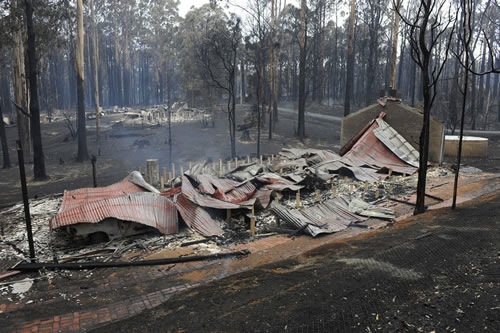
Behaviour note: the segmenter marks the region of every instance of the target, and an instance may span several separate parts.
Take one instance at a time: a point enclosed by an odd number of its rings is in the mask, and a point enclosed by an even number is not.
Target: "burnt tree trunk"
[[[2,147],[3,159],[3,167],[4,169],[9,168],[11,168],[10,156],[9,153],[7,141],[5,128],[3,120],[3,115],[2,110],[0,105],[0,139]]]
[[[28,37],[28,48],[27,52],[28,56],[28,67],[30,102],[31,125],[33,149],[34,179],[37,180],[43,180],[47,179],[42,142],[40,122],[40,114],[38,98],[37,72],[36,63],[35,34],[33,23],[33,8],[31,0],[25,0],[26,22]]]
[[[347,55],[346,74],[345,94],[344,103],[344,116],[350,115],[351,102],[353,94],[354,80],[354,39],[355,27],[354,29],[355,21],[355,12],[356,2],[355,0],[351,0],[350,8],[349,23],[348,30],[349,28],[348,37]]]
[[[78,31],[77,36],[76,59],[77,79],[77,116],[78,144],[77,161],[82,162],[89,159],[87,147],[87,137],[86,130],[85,109],[84,76],[84,50],[83,27],[83,5],[82,0],[77,0],[77,27]]]
[[[306,0],[301,0],[300,25],[301,25],[299,41],[299,87],[298,110],[298,122],[297,135],[299,139],[303,140],[305,137],[305,111],[306,89],[305,85],[306,67],[306,45],[307,41],[306,24]]]

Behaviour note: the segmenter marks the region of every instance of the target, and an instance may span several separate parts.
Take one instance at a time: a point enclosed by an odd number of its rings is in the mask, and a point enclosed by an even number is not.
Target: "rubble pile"
[[[125,257],[129,260],[138,260],[156,251],[179,248],[184,243],[197,242],[195,250],[212,252],[222,251],[231,244],[250,241],[256,237],[267,236],[278,233],[297,231],[300,227],[285,219],[278,219],[276,214],[277,204],[282,210],[303,212],[336,199],[343,200],[344,209],[360,216],[377,216],[376,211],[390,207],[393,203],[386,200],[390,195],[399,197],[414,193],[416,182],[416,176],[392,176],[385,180],[369,183],[342,176],[333,177],[326,182],[307,173],[307,167],[301,169],[283,168],[290,160],[281,155],[273,161],[267,160],[240,165],[221,177],[217,177],[208,169],[195,165],[183,175],[181,184],[160,194],[169,197],[176,188],[178,192],[190,184],[192,193],[187,191],[189,198],[200,196],[194,208],[197,212],[204,209],[208,212],[207,216],[217,224],[223,232],[218,235],[202,235],[194,229],[189,229],[183,223],[175,234],[163,235],[158,232],[149,233],[126,238],[120,238],[98,244],[90,244],[84,240],[76,241],[68,234],[61,229],[50,229],[49,223],[57,214],[61,206],[62,196],[56,196],[30,200],[30,206],[37,259],[41,261],[106,260],[116,260]],[[23,204],[18,204],[0,213],[3,221],[3,233],[0,239],[0,258],[26,260],[29,252],[26,237]],[[259,208],[254,209],[255,235],[250,232],[251,207],[258,204],[253,187],[249,190],[250,199],[245,201],[240,199],[237,204],[230,202],[231,192],[245,184],[248,188],[253,180],[262,192],[259,197],[264,203],[259,202]],[[199,207],[200,201],[209,199],[225,208]],[[228,224],[225,207],[230,207],[232,212],[231,220]],[[373,205],[363,214],[359,206],[368,205]],[[358,207],[349,207],[348,202],[358,202]],[[390,214],[381,217],[390,220],[395,217]],[[437,176],[442,175],[444,171],[433,171]],[[273,171],[276,165],[282,173]],[[193,173],[194,169],[208,173]],[[209,184],[217,184],[210,191]],[[185,221],[190,218],[181,215]],[[262,198],[273,197],[267,201]],[[270,206],[270,200],[276,204]],[[142,183],[145,188],[150,185]],[[227,201],[218,200],[224,197]]]
[[[329,150],[305,149],[284,149],[276,156],[241,159],[224,163],[201,163],[193,165],[177,177],[166,182],[171,187],[161,192],[145,181],[137,170],[118,183],[99,188],[88,188],[65,191],[64,197],[50,197],[30,201],[36,252],[38,261],[112,260],[139,260],[155,251],[180,248],[186,243],[197,251],[223,252],[227,246],[279,233],[296,234],[304,233],[315,237],[321,234],[336,232],[358,225],[369,227],[368,219],[380,219],[389,223],[396,217],[392,207],[395,201],[407,201],[409,195],[415,193],[418,154],[402,137],[383,121],[383,113],[341,149],[341,155]],[[0,246],[0,257],[26,260],[28,251],[22,205],[17,205],[0,213],[3,222]],[[442,176],[446,169],[430,169],[429,176]],[[185,105],[181,105],[176,113],[189,115]],[[88,238],[94,243],[100,239],[100,244],[88,244]],[[78,235],[84,240],[74,241]]]
[[[103,110],[103,115],[110,115],[117,114],[122,116],[118,120],[114,120],[114,127],[119,126],[146,126],[159,125],[163,126],[167,124],[169,120],[169,112],[168,105],[156,105],[151,107],[138,109],[125,107],[108,109]],[[205,109],[190,108],[185,104],[174,103],[170,110],[170,122],[174,123],[195,122],[199,121],[203,126],[207,121],[207,119],[213,121],[213,112]]]

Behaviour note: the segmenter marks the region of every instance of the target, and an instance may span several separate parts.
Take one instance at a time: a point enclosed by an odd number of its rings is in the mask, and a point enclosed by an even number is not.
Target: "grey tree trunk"
[[[76,161],[81,162],[89,159],[87,145],[86,121],[85,116],[85,108],[84,77],[84,42],[83,19],[83,5],[82,0],[77,0],[77,38],[76,57],[77,83],[77,119],[78,141],[78,149]]]
[[[9,153],[7,140],[5,128],[3,120],[3,115],[2,110],[0,105],[0,139],[2,147],[3,159],[3,167],[4,169],[9,168],[11,168],[10,156]]]
[[[28,67],[29,81],[30,103],[31,125],[33,149],[34,179],[37,180],[43,180],[47,179],[43,149],[40,122],[40,117],[38,97],[37,74],[35,40],[35,33],[33,23],[33,13],[32,0],[25,0],[26,21],[28,37]]]
[[[348,44],[347,49],[346,80],[345,88],[344,107],[344,116],[350,114],[352,95],[353,97],[354,75],[354,45],[355,23],[355,16],[356,0],[351,0],[350,7],[350,11],[348,27]]]
[[[307,27],[306,22],[306,11],[307,9],[306,0],[301,0],[300,24],[299,47],[299,87],[298,110],[298,122],[297,135],[299,139],[303,140],[305,137],[305,111],[306,89],[305,83],[306,69],[306,53],[307,35],[306,31]]]

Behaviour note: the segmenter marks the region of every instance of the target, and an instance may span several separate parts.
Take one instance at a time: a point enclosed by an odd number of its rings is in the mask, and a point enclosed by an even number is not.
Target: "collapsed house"
[[[403,136],[406,141],[418,151],[419,145],[419,139],[422,127],[423,119],[422,112],[403,103],[398,99],[392,97],[380,98],[375,104],[368,106],[343,118],[341,128],[341,146],[347,143],[362,130],[365,125],[373,120],[382,112],[386,113],[385,121],[396,131]],[[444,140],[445,130],[443,124],[431,116],[430,123],[429,160],[439,164],[443,162]]]
[[[255,211],[266,211],[273,215],[276,221],[283,221],[294,229],[303,231],[313,236],[340,231],[354,224],[365,221],[370,216],[389,220],[395,217],[392,210],[370,204],[349,193],[332,193],[323,200],[317,200],[306,207],[298,204],[294,207],[282,202],[283,193],[311,192],[310,185],[316,182],[333,185],[334,181],[342,177],[349,177],[365,183],[377,183],[394,174],[410,175],[416,172],[418,164],[418,152],[393,128],[384,120],[385,114],[381,113],[378,118],[374,119],[340,150],[340,154],[328,150],[306,149],[282,149],[277,159],[240,164],[222,176],[220,172],[207,172],[207,167],[195,165],[181,175],[178,182],[170,182],[175,185],[161,193],[145,181],[137,170],[120,182],[106,187],[65,191],[59,212],[50,221],[50,228],[65,228],[75,235],[89,235],[105,232],[110,239],[143,231],[144,227],[153,228],[164,234],[176,234],[179,230],[179,220],[183,221],[189,228],[205,237],[224,235],[224,221],[236,216],[255,218]]]

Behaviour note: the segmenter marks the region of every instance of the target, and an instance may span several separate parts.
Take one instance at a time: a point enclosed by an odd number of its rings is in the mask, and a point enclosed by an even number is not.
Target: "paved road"
[[[306,120],[324,120],[333,122],[337,123],[341,123],[342,117],[333,116],[321,114],[316,113],[306,112]],[[282,114],[289,116],[296,115],[298,111],[293,109],[281,107],[278,107],[278,111]]]
[[[321,114],[316,113],[306,112],[306,120],[313,120],[328,121],[336,123],[341,123],[343,117],[334,116]],[[489,130],[485,131],[481,130],[464,130],[464,135],[473,135],[496,136],[500,136],[500,131],[493,131]],[[282,107],[278,107],[279,113],[288,117],[291,117],[296,115],[298,111],[294,109]],[[451,131],[447,130],[447,134],[451,134]],[[459,134],[457,129],[457,131],[455,131],[455,135]]]

